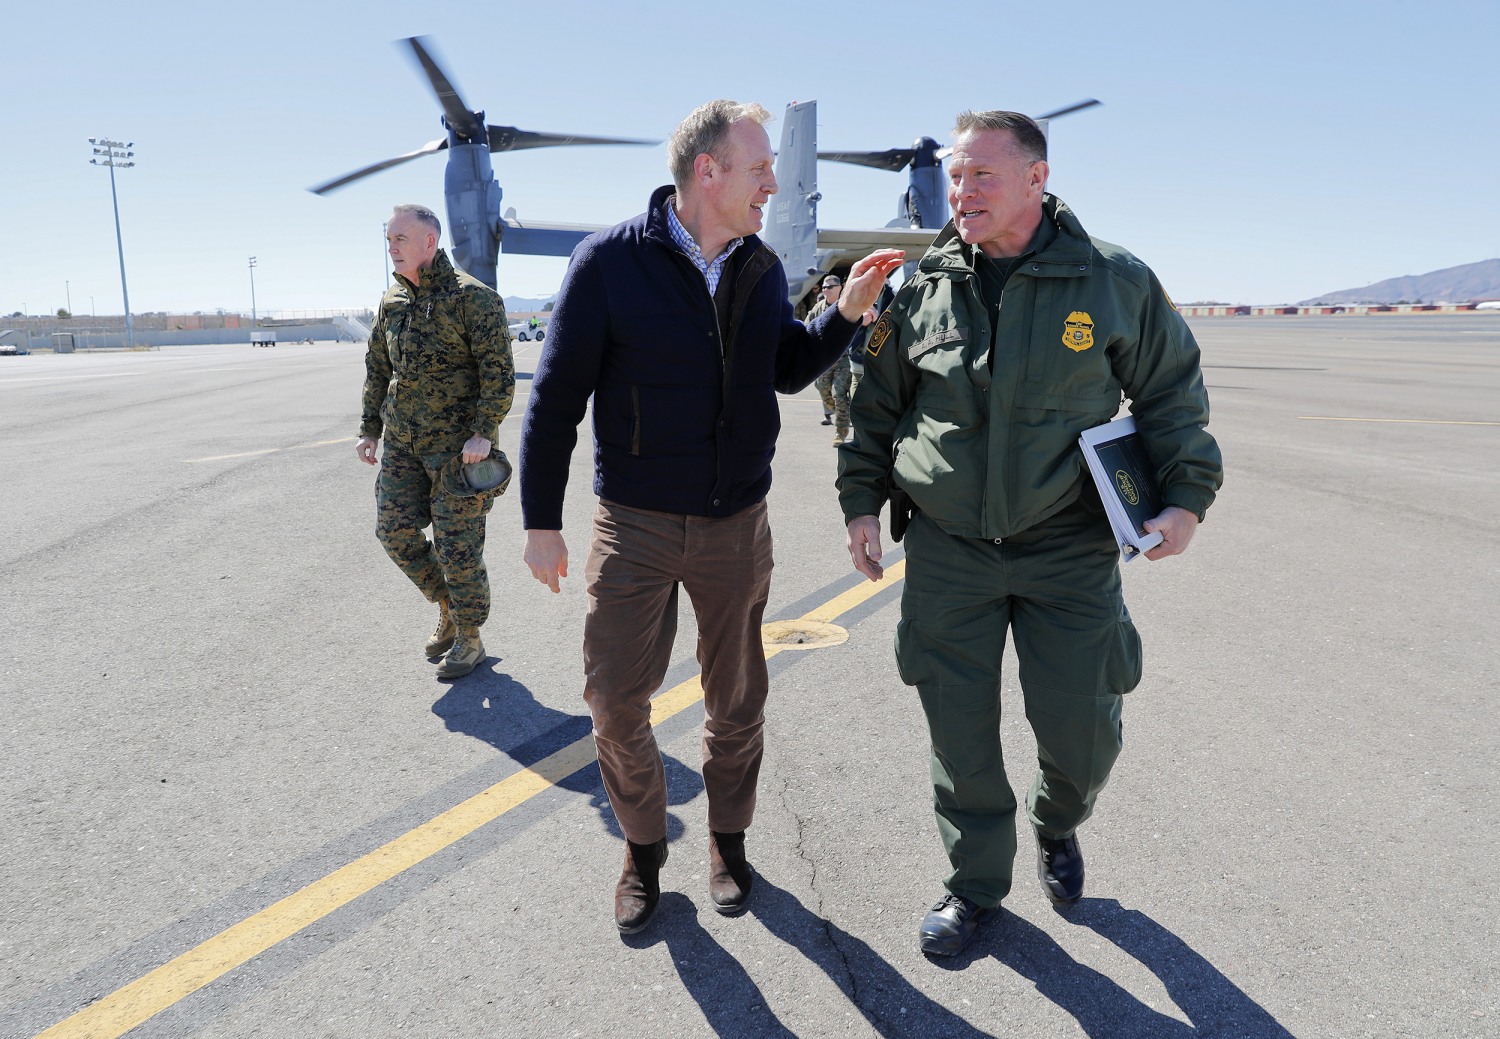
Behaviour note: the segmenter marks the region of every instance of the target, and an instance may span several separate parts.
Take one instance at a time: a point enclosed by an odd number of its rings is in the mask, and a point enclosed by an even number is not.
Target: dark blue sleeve
[[[775,284],[781,308],[781,336],[778,347],[776,369],[776,390],[782,393],[796,393],[809,385],[832,365],[847,348],[862,325],[845,319],[836,306],[830,307],[809,325],[795,319],[784,272],[778,263],[775,278],[765,279]]]
[[[571,455],[576,445],[578,427],[597,383],[608,334],[608,304],[593,241],[585,239],[572,256],[557,296],[545,343],[533,377],[530,398],[522,430],[518,467],[524,529],[561,530],[563,504]]]

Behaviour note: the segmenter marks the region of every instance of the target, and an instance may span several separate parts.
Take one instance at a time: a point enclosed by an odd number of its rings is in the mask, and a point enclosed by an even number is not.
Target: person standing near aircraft
[[[841,450],[839,488],[853,566],[872,580],[882,578],[879,511],[893,484],[916,508],[905,536],[907,569],[895,649],[900,677],[918,690],[930,729],[935,813],[952,868],[945,895],[924,917],[918,943],[929,955],[956,955],[1010,890],[1016,845],[1015,805],[1000,747],[1000,666],[1007,628],[1016,643],[1026,714],[1037,739],[1039,767],[1027,796],[1027,815],[1038,841],[1038,874],[1048,899],[1063,906],[1082,897],[1085,866],[1074,831],[1089,817],[1122,746],[1121,700],[1141,676],[1141,643],[1122,599],[1117,547],[1076,442],[1081,431],[1114,419],[1124,394],[1154,460],[1166,508],[1145,526],[1165,536],[1148,560],[1184,552],[1223,480],[1219,448],[1207,432],[1208,404],[1195,339],[1148,267],[1118,246],[1090,238],[1065,203],[1047,193],[1046,139],[1035,122],[1020,113],[994,111],[959,115],[948,170],[951,219],[873,329],[866,348],[865,377],[854,405],[855,441]]]
[[[831,367],[817,378],[815,385],[822,400],[826,425],[832,415],[835,430],[833,442],[835,447],[843,443],[849,432],[850,361],[846,350]],[[811,323],[826,310],[837,305],[842,291],[842,281],[837,275],[829,274],[822,279],[820,297],[810,309],[805,320]]]
[[[767,199],[778,190],[762,106],[718,99],[699,107],[677,127],[667,145],[674,184],[656,189],[644,214],[587,238],[574,252],[559,291],[523,426],[520,463],[526,563],[535,578],[557,592],[569,568],[561,518],[568,464],[587,405],[592,395],[597,505],[585,575],[589,605],[583,632],[584,696],[592,714],[601,775],[627,844],[614,899],[615,926],[625,934],[645,927],[660,899],[659,873],[667,858],[667,792],[662,760],[650,724],[650,700],[669,668],[681,585],[697,614],[704,697],[703,776],[708,802],[710,897],[721,914],[743,909],[754,878],[744,847],[756,802],[768,681],[760,631],[772,570],[772,542],[765,501],[780,422],[776,394],[803,389],[846,348],[885,277],[905,256],[898,250],[879,250],[854,265],[847,299],[808,326],[794,318],[781,261],[757,236]]]
[[[454,268],[438,244],[442,226],[433,211],[421,205],[398,205],[387,224],[386,235],[396,277],[382,299],[368,345],[360,431],[355,451],[362,462],[377,465],[377,442],[384,436],[377,487],[377,536],[390,557],[439,610],[438,626],[423,648],[429,658],[446,655],[436,674],[447,679],[468,674],[486,655],[479,632],[490,610],[490,589],[483,557],[486,517],[502,486],[474,494],[454,477],[459,466],[501,456],[493,448],[498,427],[512,406],[515,378],[504,300],[481,281]],[[422,531],[431,525],[431,541]]]

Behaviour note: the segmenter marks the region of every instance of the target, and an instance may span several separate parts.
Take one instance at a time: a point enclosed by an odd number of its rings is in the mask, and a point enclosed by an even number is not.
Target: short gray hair
[[[1047,140],[1038,123],[1030,117],[1022,113],[1002,110],[975,111],[965,110],[957,116],[953,130],[955,140],[963,134],[984,131],[1000,131],[1010,133],[1018,148],[1029,162],[1047,161]]]
[[[413,217],[418,221],[432,230],[437,238],[441,240],[441,223],[434,211],[427,207],[419,204],[400,204],[393,207],[392,216],[405,214]]]
[[[733,124],[747,118],[763,126],[775,117],[761,104],[718,99],[699,106],[676,127],[668,141],[668,164],[676,188],[680,193],[691,182],[694,161],[699,154],[710,154],[719,164],[724,164],[723,146]]]

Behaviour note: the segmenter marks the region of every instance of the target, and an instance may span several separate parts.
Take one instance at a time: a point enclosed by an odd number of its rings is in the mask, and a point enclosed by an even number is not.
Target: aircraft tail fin
[[[817,222],[816,207],[821,197],[817,185],[816,101],[790,103],[785,111],[775,172],[778,184],[778,193],[772,197],[772,214],[761,237],[781,259],[789,281],[795,286],[802,279],[816,277]]]

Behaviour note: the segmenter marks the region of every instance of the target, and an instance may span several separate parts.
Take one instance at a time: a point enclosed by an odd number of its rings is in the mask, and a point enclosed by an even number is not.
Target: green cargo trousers
[[[1104,515],[1077,503],[1035,528],[999,542],[950,536],[924,515],[917,514],[905,538],[907,568],[896,640],[897,663],[903,681],[917,688],[927,718],[932,746],[931,769],[937,825],[954,870],[945,882],[949,890],[986,907],[997,906],[1010,891],[1017,842],[1015,819],[1017,804],[1006,774],[1000,740],[1000,667],[1008,628],[1014,638],[1026,715],[1036,737],[1039,766],[1026,799],[1031,825],[1048,838],[1066,838],[1088,817],[1122,747],[1121,696],[1139,684],[1142,646],[1122,598],[1117,549]]]
[[[389,556],[431,603],[447,597],[453,622],[460,627],[480,627],[486,622],[490,608],[490,589],[483,557],[487,519],[495,494],[455,495],[443,489],[438,475],[452,454],[419,457],[388,437],[383,442],[376,489],[377,509],[377,537]],[[422,531],[431,525],[431,541]]]

